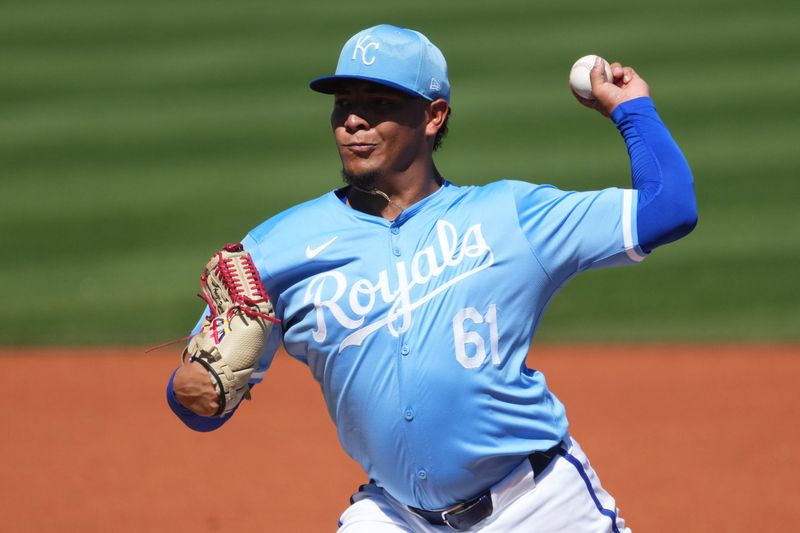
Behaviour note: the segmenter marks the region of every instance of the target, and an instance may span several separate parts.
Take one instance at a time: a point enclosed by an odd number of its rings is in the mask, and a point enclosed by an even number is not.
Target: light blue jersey
[[[543,374],[527,368],[524,360],[545,307],[557,290],[572,276],[585,269],[640,261],[644,257],[636,237],[637,192],[612,188],[597,192],[571,192],[515,181],[502,181],[481,187],[460,187],[447,182],[435,193],[407,209],[393,222],[349,208],[334,191],[286,211],[257,226],[242,242],[258,268],[282,325],[274,329],[254,383],[260,381],[281,341],[289,354],[308,365],[323,393],[343,447],[379,485],[402,503],[428,509],[440,508],[473,497],[510,472],[532,451],[548,449],[567,435],[567,420],[562,404],[548,389]]]

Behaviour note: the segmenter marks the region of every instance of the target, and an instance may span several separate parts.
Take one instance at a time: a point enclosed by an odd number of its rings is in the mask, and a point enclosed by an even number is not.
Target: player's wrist
[[[618,127],[626,118],[634,115],[655,113],[656,109],[651,96],[647,95],[638,97],[619,103],[608,115]]]

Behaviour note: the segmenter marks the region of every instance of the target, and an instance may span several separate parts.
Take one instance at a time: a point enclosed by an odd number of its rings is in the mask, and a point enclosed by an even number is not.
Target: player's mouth
[[[368,156],[377,148],[377,144],[365,143],[348,143],[343,145],[344,149],[345,148],[353,154],[360,157],[364,157]]]

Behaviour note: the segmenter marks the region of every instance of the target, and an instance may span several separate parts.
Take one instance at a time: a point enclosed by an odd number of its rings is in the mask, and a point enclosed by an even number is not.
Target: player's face
[[[343,167],[343,173],[349,182],[369,187],[369,182],[399,174],[430,157],[431,147],[426,132],[429,101],[374,83],[362,81],[352,81],[343,86],[335,96],[331,122]]]

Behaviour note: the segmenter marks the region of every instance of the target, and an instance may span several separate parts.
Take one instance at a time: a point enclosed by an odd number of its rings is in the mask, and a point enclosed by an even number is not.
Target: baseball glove
[[[275,318],[274,310],[250,255],[244,251],[241,244],[228,244],[210,259],[201,276],[201,298],[207,302],[210,313],[205,318],[200,331],[192,337],[182,355],[183,361],[196,361],[206,368],[216,388],[219,399],[219,407],[214,416],[222,416],[233,410],[243,398],[250,399],[248,381],[262,354],[273,323],[280,322]]]

